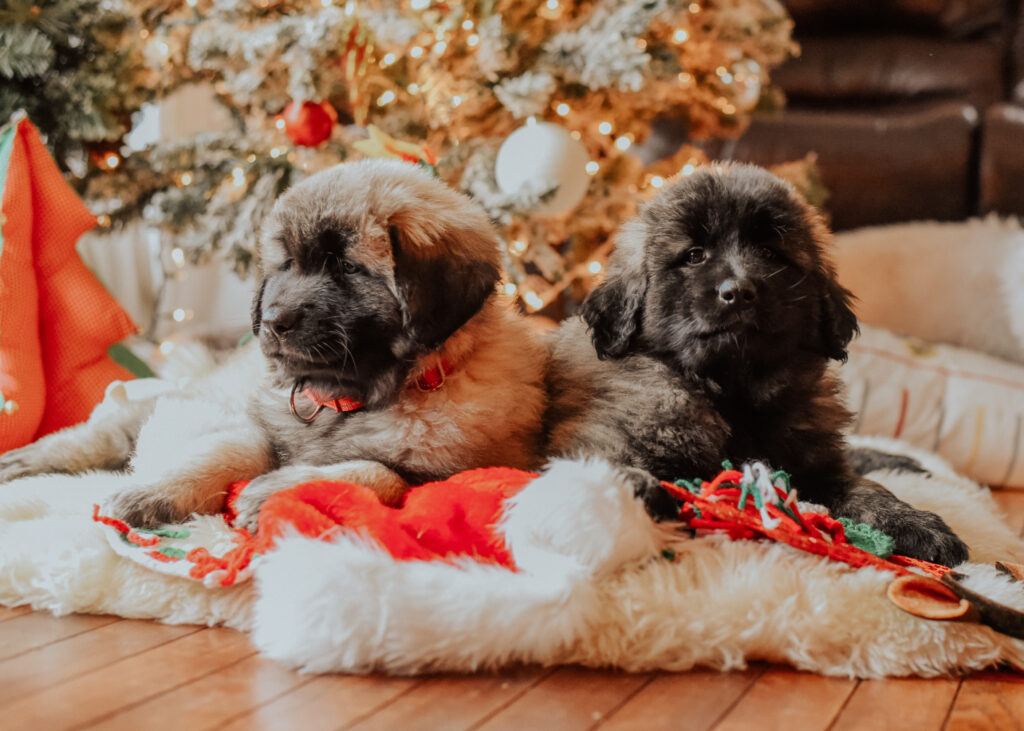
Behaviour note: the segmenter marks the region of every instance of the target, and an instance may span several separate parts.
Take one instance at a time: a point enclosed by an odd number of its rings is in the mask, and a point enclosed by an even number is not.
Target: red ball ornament
[[[285,130],[289,138],[297,145],[312,147],[318,146],[330,137],[332,128],[337,117],[336,113],[332,114],[327,111],[328,102],[316,103],[308,101],[300,103],[293,101],[287,105],[282,115],[285,125]]]

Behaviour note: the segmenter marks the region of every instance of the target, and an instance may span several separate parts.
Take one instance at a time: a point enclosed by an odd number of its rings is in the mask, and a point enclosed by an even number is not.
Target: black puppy
[[[858,476],[849,463],[841,431],[851,418],[839,399],[839,383],[827,370],[829,360],[846,360],[846,346],[858,329],[848,291],[839,285],[825,251],[831,237],[822,220],[788,184],[756,166],[734,165],[704,169],[667,187],[622,229],[604,281],[583,303],[582,317],[568,321],[557,333],[547,380],[551,401],[546,421],[550,455],[600,455],[627,468],[652,512],[669,518],[675,507],[656,480],[712,475],[726,457],[736,463],[758,459],[789,472],[802,499],[825,505],[835,515],[871,524],[894,537],[896,552],[953,566],[967,559],[967,548],[939,517],[904,504],[878,484]]]

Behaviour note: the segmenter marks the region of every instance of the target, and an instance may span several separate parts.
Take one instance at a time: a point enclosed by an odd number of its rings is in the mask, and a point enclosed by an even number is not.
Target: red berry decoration
[[[293,101],[287,105],[282,115],[285,125],[285,130],[289,138],[297,145],[312,147],[318,146],[329,138],[336,118],[336,112],[333,116],[325,108],[329,106],[326,101],[320,104],[308,101],[300,103]]]

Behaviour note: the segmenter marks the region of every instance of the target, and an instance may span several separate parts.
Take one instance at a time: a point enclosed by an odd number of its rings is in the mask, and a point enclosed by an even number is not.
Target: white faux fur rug
[[[127,479],[109,474],[31,478],[0,487],[0,603],[69,612],[112,613],[181,623],[222,624],[252,631],[255,643],[265,654],[310,671],[466,671],[513,662],[614,666],[630,670],[682,670],[698,665],[731,670],[755,659],[782,662],[820,673],[851,676],[934,675],[989,666],[1001,661],[1024,669],[1024,644],[976,624],[922,620],[894,607],[884,595],[892,574],[871,569],[856,570],[779,545],[717,538],[673,539],[674,562],[660,556],[666,538],[604,463],[559,462],[515,497],[502,527],[520,573],[475,564],[399,563],[352,534],[331,544],[298,537],[286,538],[258,567],[255,581],[222,590],[152,572],[113,553],[90,508]],[[910,503],[938,512],[968,542],[975,562],[1024,559],[1024,546],[1002,521],[988,492],[953,473],[939,458],[910,451],[934,473],[932,479],[909,473],[873,475]],[[967,564],[971,588],[999,602],[1024,610],[1024,592],[986,565]],[[859,438],[854,443],[909,452],[892,441]]]

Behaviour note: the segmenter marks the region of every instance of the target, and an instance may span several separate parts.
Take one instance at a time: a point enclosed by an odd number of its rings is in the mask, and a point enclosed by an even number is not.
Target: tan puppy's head
[[[417,358],[438,348],[476,313],[493,293],[500,275],[498,242],[487,217],[476,205],[416,165],[395,161],[370,160],[343,164],[313,175],[288,191],[278,200],[263,230],[260,246],[262,277],[252,308],[253,330],[280,386],[304,385],[326,396],[356,398],[370,408],[393,402]]]

